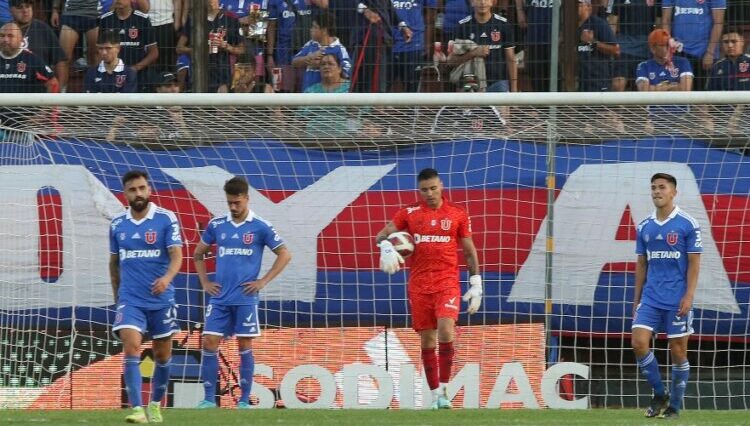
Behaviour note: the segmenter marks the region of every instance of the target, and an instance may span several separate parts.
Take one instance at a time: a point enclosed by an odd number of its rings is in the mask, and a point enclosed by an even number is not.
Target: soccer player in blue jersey
[[[122,341],[124,353],[124,376],[127,395],[134,412],[125,418],[130,423],[162,422],[160,403],[166,392],[170,373],[171,349],[171,335],[179,331],[176,319],[176,311],[172,281],[180,269],[182,262],[182,242],[180,226],[174,213],[159,207],[149,201],[150,189],[147,172],[134,170],[126,173],[122,179],[124,193],[130,208],[112,219],[110,230],[110,254],[109,271],[117,308],[113,331]],[[156,365],[152,381],[151,401],[146,414],[141,399],[140,348],[145,336],[151,336]]]
[[[702,248],[701,230],[696,220],[675,205],[674,200],[677,194],[675,177],[665,173],[657,173],[651,177],[651,197],[656,208],[654,212],[637,226],[636,253],[637,257],[632,335],[632,344],[641,373],[652,387],[654,395],[646,412],[645,417],[678,418],[689,376],[690,367],[687,357],[688,338],[693,332],[692,324],[693,316],[692,306],[698,278]],[[672,374],[670,391],[668,394],[661,379],[658,362],[649,347],[652,335],[665,330],[669,342],[672,364]]]
[[[205,312],[201,374],[206,395],[197,408],[216,408],[215,400],[218,375],[218,347],[222,337],[236,335],[240,359],[240,381],[241,395],[236,408],[250,408],[249,400],[254,370],[254,359],[252,351],[252,339],[260,335],[260,324],[258,316],[259,291],[282,272],[291,259],[291,255],[284,242],[271,224],[249,210],[249,187],[245,178],[235,177],[226,182],[224,186],[229,211],[228,215],[212,218],[196,248],[193,257],[202,287],[211,297]],[[212,244],[216,244],[216,268],[215,281],[211,281],[207,273],[204,258]],[[278,256],[269,270],[259,278],[263,252],[266,246]]]

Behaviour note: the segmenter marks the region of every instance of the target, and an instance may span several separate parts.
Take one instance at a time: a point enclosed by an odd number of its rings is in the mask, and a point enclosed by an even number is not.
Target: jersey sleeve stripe
[[[699,229],[700,227],[697,221],[693,217],[686,213],[682,211],[678,211],[678,215],[686,219],[692,224],[695,229]]]
[[[170,210],[159,207],[158,206],[156,212],[164,214],[169,218],[171,222],[178,222],[176,214]]]

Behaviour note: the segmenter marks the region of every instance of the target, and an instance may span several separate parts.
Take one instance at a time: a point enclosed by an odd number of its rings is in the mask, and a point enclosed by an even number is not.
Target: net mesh
[[[110,219],[124,208],[119,176],[134,167],[150,172],[154,203],[176,212],[183,230],[185,263],[175,282],[182,332],[175,341],[169,404],[178,407],[192,407],[201,399],[199,338],[205,301],[190,257],[210,218],[227,213],[222,184],[233,175],[244,175],[251,185],[251,209],[275,225],[293,253],[292,265],[262,292],[261,314],[265,335],[255,343],[257,367],[254,401],[262,406],[429,407],[416,336],[410,331],[405,272],[389,276],[379,271],[373,237],[401,206],[417,201],[414,176],[424,167],[437,167],[448,190],[447,197],[471,214],[485,285],[483,307],[475,316],[460,315],[455,378],[449,389],[459,407],[554,406],[541,380],[553,365],[568,362],[585,366],[585,375],[563,374],[553,387],[557,399],[592,406],[646,406],[651,392],[638,374],[629,341],[634,271],[635,224],[651,212],[648,182],[652,173],[663,170],[677,176],[680,192],[677,203],[699,221],[706,235],[689,358],[693,368],[685,402],[692,409],[747,408],[750,401],[746,378],[750,263],[750,229],[747,224],[750,165],[745,154],[749,123],[740,119],[746,105],[512,106],[414,106],[289,106],[19,107],[4,111],[0,152],[0,192],[5,206],[0,213],[0,406],[58,408],[119,407],[127,401],[120,388],[121,344],[107,331],[115,317],[107,269],[107,232]],[[547,185],[552,180],[556,191],[550,329],[544,330],[545,237],[548,224]],[[221,347],[221,403],[228,406],[239,396],[237,356],[232,341]],[[145,393],[153,367],[152,354],[145,344],[142,366]],[[653,342],[661,365],[670,366],[663,334]],[[263,268],[268,268],[274,256],[267,252]],[[373,366],[374,370],[356,370],[357,365]],[[554,156],[547,155],[554,139]]]

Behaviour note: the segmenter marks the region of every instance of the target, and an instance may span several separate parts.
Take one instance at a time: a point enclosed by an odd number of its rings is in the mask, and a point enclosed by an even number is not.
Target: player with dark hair
[[[240,382],[241,394],[236,408],[243,409],[250,408],[249,400],[255,364],[252,348],[252,339],[259,336],[261,332],[258,314],[259,292],[272,280],[281,273],[291,259],[291,254],[272,225],[248,209],[249,197],[249,187],[245,178],[235,177],[226,182],[224,186],[229,214],[211,219],[195,250],[193,257],[202,288],[211,296],[205,312],[201,374],[206,395],[197,408],[215,408],[216,391],[218,376],[218,347],[223,336],[236,335],[240,360]],[[212,244],[216,244],[216,272],[213,282],[208,275],[204,259]],[[259,279],[263,252],[266,246],[278,256],[269,270]]]
[[[677,194],[675,177],[665,173],[657,173],[651,177],[651,197],[656,208],[654,213],[637,225],[635,293],[633,308],[632,345],[641,372],[653,389],[654,395],[644,416],[649,417],[678,418],[691,368],[687,358],[688,337],[693,333],[692,323],[693,317],[692,307],[700,268],[700,255],[703,251],[700,227],[696,220],[675,205],[674,200]],[[661,379],[658,362],[649,347],[652,335],[665,330],[669,342],[672,364],[671,390],[667,393]]]
[[[172,281],[179,271],[182,264],[182,241],[180,227],[175,213],[157,206],[149,200],[151,190],[146,171],[133,170],[126,173],[122,179],[124,194],[130,208],[112,219],[110,230],[110,251],[109,272],[117,310],[112,330],[123,341],[124,363],[124,379],[129,402],[134,410],[125,420],[130,423],[162,422],[160,403],[166,393],[170,374],[172,335],[179,331]],[[141,397],[140,348],[145,336],[150,336],[156,364],[152,382],[151,401],[148,406],[148,412],[144,411]]]
[[[101,62],[96,66],[88,69],[84,79],[84,91],[88,93],[133,93],[137,91],[137,72],[131,67],[126,65],[119,55],[121,47],[119,34],[114,30],[103,30],[100,34],[97,44],[97,49],[101,58]]]
[[[455,324],[460,308],[460,292],[457,250],[460,242],[469,272],[470,287],[462,299],[469,302],[468,313],[476,313],[481,305],[482,287],[477,252],[472,239],[470,220],[466,212],[443,197],[443,184],[436,170],[431,168],[421,170],[417,178],[421,201],[399,210],[391,221],[375,236],[380,250],[380,268],[389,275],[398,272],[404,261],[387,237],[394,232],[405,231],[413,235],[415,246],[408,286],[408,293],[413,329],[419,333],[421,341],[421,353],[426,377],[432,393],[432,409],[452,407],[445,388],[450,380],[454,353]],[[434,351],[439,341],[438,358]]]

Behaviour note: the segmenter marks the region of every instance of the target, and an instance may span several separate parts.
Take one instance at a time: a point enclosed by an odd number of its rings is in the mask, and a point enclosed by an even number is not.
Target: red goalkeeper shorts
[[[434,293],[415,293],[409,292],[409,303],[412,319],[412,327],[415,331],[437,329],[437,322],[438,318],[451,318],[456,320],[459,314],[461,298],[460,293],[460,288],[457,286]]]

